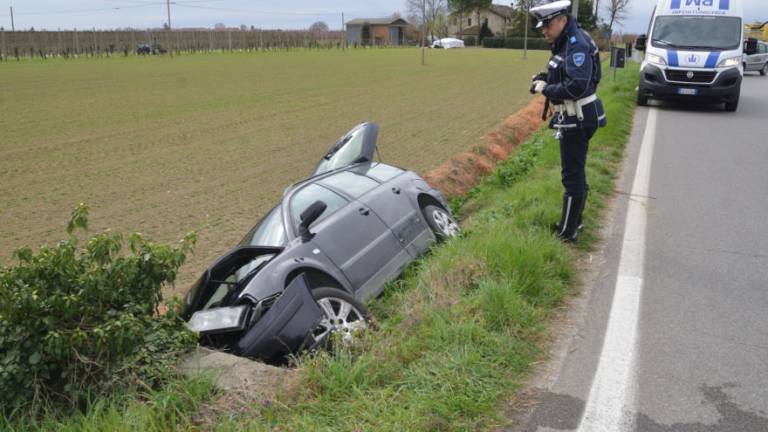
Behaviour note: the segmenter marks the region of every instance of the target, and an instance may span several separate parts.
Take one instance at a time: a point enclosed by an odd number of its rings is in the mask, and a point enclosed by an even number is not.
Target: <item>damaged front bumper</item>
[[[253,319],[246,315],[252,313],[251,308],[214,308],[194,313],[189,324],[201,322],[200,315],[207,316],[221,315],[231,317],[225,322],[230,332],[238,332],[241,336],[233,341],[229,347],[235,355],[259,358],[268,362],[275,362],[288,355],[298,352],[315,344],[312,332],[322,318],[322,311],[313,298],[305,276],[301,275],[293,280],[266,312],[246,329],[236,323],[248,323]],[[201,335],[223,333],[221,329],[202,331]]]

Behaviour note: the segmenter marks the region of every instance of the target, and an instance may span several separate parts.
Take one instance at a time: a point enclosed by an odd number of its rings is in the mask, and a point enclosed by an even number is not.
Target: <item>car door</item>
[[[391,267],[396,265],[395,259],[403,250],[399,243],[390,230],[367,205],[355,200],[349,200],[328,188],[313,182],[292,194],[289,203],[291,221],[295,231],[300,221],[299,215],[314,202],[318,200],[325,202],[327,206],[326,211],[309,229],[315,235],[311,240],[320,252],[326,255],[343,273],[356,291],[355,296],[366,299],[378,293],[392,271]]]
[[[376,150],[376,145],[378,133],[378,126],[374,123],[367,122],[357,126],[339,139],[323,157],[316,167],[313,176],[317,175],[350,165],[355,163],[372,161]]]
[[[398,168],[379,163],[371,163],[352,169],[362,175],[373,178],[381,182],[381,186],[361,197],[360,201],[371,207],[391,229],[398,240],[412,257],[416,258],[430,245],[432,241],[424,242],[425,238],[431,239],[421,211],[413,206],[407,192],[403,191],[398,178],[404,171]]]

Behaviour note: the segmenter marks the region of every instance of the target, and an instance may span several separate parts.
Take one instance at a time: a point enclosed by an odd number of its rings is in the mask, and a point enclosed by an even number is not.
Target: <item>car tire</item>
[[[423,207],[422,210],[423,215],[428,225],[439,243],[450,238],[456,237],[461,231],[459,226],[450,214],[450,213],[441,207],[429,204]]]
[[[740,95],[740,93],[737,93],[734,98],[730,100],[725,102],[725,111],[730,112],[735,112],[738,110]]]
[[[768,63],[766,63],[762,69],[760,71],[760,75],[762,76],[766,76],[768,73]]]
[[[312,290],[312,295],[323,313],[322,321],[311,331],[314,342],[311,348],[315,349],[322,346],[329,348],[333,339],[330,335],[336,333],[340,334],[342,340],[346,343],[353,343],[355,333],[365,330],[369,317],[369,313],[365,305],[348,292],[337,288],[327,287],[322,287]]]

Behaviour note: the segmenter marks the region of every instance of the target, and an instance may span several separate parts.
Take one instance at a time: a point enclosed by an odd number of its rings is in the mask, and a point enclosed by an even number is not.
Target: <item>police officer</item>
[[[588,193],[588,187],[585,171],[589,141],[598,128],[606,126],[606,117],[602,103],[595,94],[601,78],[601,68],[598,47],[589,35],[579,27],[575,19],[567,14],[572,4],[567,0],[562,0],[532,8],[531,12],[539,21],[537,26],[551,45],[552,56],[549,61],[547,71],[533,77],[531,92],[542,94],[554,105],[554,114],[549,127],[555,130],[555,136],[560,142],[561,166],[561,179],[565,190],[560,221],[552,226],[559,240],[570,242],[575,241],[582,226],[582,216]]]

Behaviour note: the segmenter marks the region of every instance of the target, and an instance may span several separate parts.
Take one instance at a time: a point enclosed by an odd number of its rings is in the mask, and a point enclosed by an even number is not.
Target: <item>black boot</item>
[[[563,198],[563,206],[561,218],[559,225],[559,230],[555,233],[559,239],[566,242],[572,242],[576,241],[582,219],[582,214],[586,200],[586,195],[582,196],[575,196],[566,194]]]
[[[568,195],[563,195],[563,210],[560,221],[551,225],[551,229],[553,233],[559,234],[562,230],[566,213],[565,210],[565,206],[567,205]],[[577,231],[579,232],[583,231],[584,227],[583,220],[583,213],[587,200],[588,191],[584,196],[584,198],[581,203],[581,206],[578,212],[579,217],[577,221]]]

